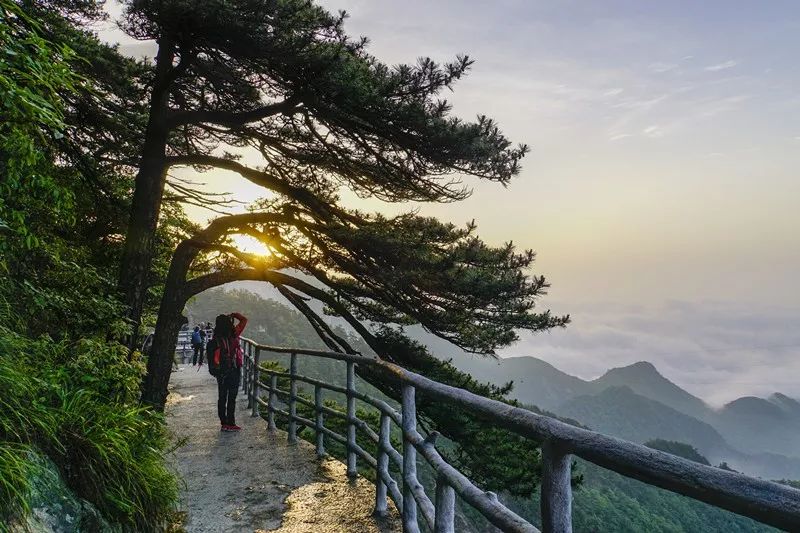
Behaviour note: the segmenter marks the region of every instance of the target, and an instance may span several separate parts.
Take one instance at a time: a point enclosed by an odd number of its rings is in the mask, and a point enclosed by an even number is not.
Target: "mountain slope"
[[[608,371],[601,377],[590,382],[598,392],[610,387],[627,386],[638,394],[657,401],[687,415],[702,419],[708,416],[710,409],[701,399],[692,395],[667,379],[649,362],[641,361],[628,366],[615,368]]]
[[[712,422],[728,440],[743,450],[756,450],[776,454],[800,456],[800,419],[791,410],[792,406],[791,402],[798,403],[782,395],[786,399],[779,404],[758,397],[743,397],[727,404],[716,413]]]
[[[531,357],[519,357],[500,359],[473,358],[469,359],[463,357],[458,359],[454,358],[453,362],[460,370],[468,372],[481,381],[487,381],[497,384],[503,384],[513,380],[514,386],[511,396],[528,405],[534,405],[542,409],[551,411],[568,399],[584,394],[590,393],[592,389],[586,381],[563,372],[543,360]]]
[[[779,407],[787,416],[796,420],[800,420],[800,402],[783,394],[776,392],[769,397],[768,401]]]
[[[635,393],[629,386],[608,387],[597,394],[579,396],[563,404],[554,410],[561,415],[573,418],[595,430],[639,443],[654,439],[661,439],[684,442],[693,446],[705,454],[715,454],[729,448],[721,435],[710,425],[661,403]]]
[[[784,454],[759,452],[757,448],[740,447],[741,438],[732,446],[725,433],[708,423],[687,415],[656,401],[637,394],[630,387],[610,387],[597,394],[578,396],[553,410],[560,416],[572,418],[594,430],[628,440],[641,443],[654,439],[674,440],[692,445],[716,465],[724,461],[736,470],[770,479],[800,479],[800,459]],[[775,431],[767,427],[762,435],[775,436]],[[741,431],[749,431],[746,426]]]
[[[724,460],[733,459],[733,454],[742,453],[739,464],[748,466],[761,465],[751,473],[775,472],[782,459],[800,458],[800,402],[780,393],[775,393],[768,399],[745,397],[731,402],[719,410],[712,409],[703,401],[665,378],[650,362],[639,362],[625,367],[613,368],[596,380],[586,381],[561,371],[545,361],[532,357],[520,357],[492,360],[453,356],[453,362],[459,368],[472,374],[479,380],[502,384],[513,380],[514,386],[511,396],[528,405],[533,405],[591,426],[604,413],[588,412],[583,416],[576,411],[583,401],[591,408],[591,398],[611,388],[627,387],[632,394],[627,396],[617,393],[616,404],[607,403],[604,408],[609,423],[595,428],[626,438],[631,438],[630,427],[622,433],[617,432],[625,426],[624,418],[631,416],[635,405],[626,405],[626,400],[636,403],[642,398],[651,400],[713,428],[729,445]],[[696,426],[689,423],[675,427],[674,440],[692,443],[695,436],[679,433],[678,427],[688,428]],[[586,397],[565,411],[563,407],[580,397]],[[640,435],[650,428],[650,421],[640,428]],[[664,435],[652,434],[648,436],[668,438]],[[612,395],[600,398],[608,402]]]

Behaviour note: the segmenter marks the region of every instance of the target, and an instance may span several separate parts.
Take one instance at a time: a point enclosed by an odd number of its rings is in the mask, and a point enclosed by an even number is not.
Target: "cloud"
[[[642,133],[647,137],[656,138],[663,137],[665,132],[663,128],[657,125],[651,125],[643,129]]]
[[[610,142],[611,141],[616,141],[624,139],[632,136],[632,134],[624,133],[620,133],[618,134],[614,134],[609,137]]]
[[[658,62],[654,62],[656,63],[651,63],[648,67],[649,70],[655,73],[663,73],[668,72],[677,68],[678,64]]]
[[[685,389],[717,406],[745,395],[767,396],[776,391],[800,398],[800,327],[800,307],[758,306],[731,303],[668,301],[651,307],[615,305],[595,303],[569,307],[573,321],[566,329],[535,335],[524,334],[519,343],[504,351],[503,356],[529,355],[543,359],[564,371],[588,379],[597,377],[610,368],[645,360],[652,362],[663,375]]]
[[[711,72],[715,72],[724,70],[732,68],[736,66],[738,62],[733,60],[729,60],[724,62],[708,66],[704,70]]]

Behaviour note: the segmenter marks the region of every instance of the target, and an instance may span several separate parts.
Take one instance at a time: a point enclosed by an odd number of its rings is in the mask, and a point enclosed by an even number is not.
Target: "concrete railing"
[[[544,532],[571,533],[571,467],[573,455],[618,473],[789,531],[800,531],[800,490],[772,482],[701,464],[630,442],[570,425],[555,419],[439,383],[384,361],[361,356],[321,351],[259,345],[247,339],[241,339],[245,355],[242,385],[254,417],[265,412],[269,430],[275,430],[275,414],[283,415],[288,421],[288,441],[296,443],[298,423],[315,430],[317,456],[325,455],[325,438],[340,442],[347,451],[347,475],[355,478],[358,459],[375,471],[376,485],[375,512],[379,515],[387,514],[389,497],[400,512],[405,533],[419,531],[419,514],[430,530],[438,533],[454,531],[455,493],[502,531],[535,532],[539,530],[502,504],[494,493],[483,491],[464,475],[445,461],[436,449],[436,433],[424,436],[419,432],[416,421],[415,395],[418,390],[427,397],[453,403],[478,417],[490,420],[498,426],[542,443],[541,519]],[[355,369],[359,366],[376,371],[402,387],[401,411],[383,401],[355,390]],[[346,387],[336,385],[296,373],[298,357],[316,357],[346,362]],[[417,456],[423,457],[436,474],[436,484],[434,500],[427,494],[417,476]],[[357,399],[380,411],[380,425],[378,433],[356,416]],[[289,355],[289,372],[279,372],[260,366],[261,357],[268,353]],[[323,405],[323,390],[344,394],[347,399],[347,412],[343,413]],[[347,434],[342,436],[325,426],[325,416],[341,417],[347,424]],[[377,458],[357,444],[356,436],[359,431],[377,445]],[[390,439],[392,423],[401,429],[402,451],[395,450]],[[297,382],[314,386],[314,401],[297,395]],[[297,403],[313,408],[314,420],[298,416]],[[400,473],[401,487],[390,474],[389,461],[395,462]],[[278,378],[289,379],[289,391],[278,389]],[[288,411],[278,408],[278,397],[284,398]],[[262,392],[269,393],[265,402]]]

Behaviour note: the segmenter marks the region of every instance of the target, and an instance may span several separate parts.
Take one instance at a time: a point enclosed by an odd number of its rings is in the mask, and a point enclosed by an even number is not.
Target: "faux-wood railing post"
[[[248,343],[248,348],[246,356],[248,361],[248,403],[248,407],[251,408],[254,402],[254,382],[253,378],[254,370],[254,366],[253,355],[254,347],[252,343]]]
[[[251,409],[253,405],[252,386],[252,363],[251,359],[252,351],[252,344],[248,342],[245,344],[245,348],[243,356],[244,360],[243,366],[245,371],[244,390],[248,401],[247,408]]]
[[[260,390],[259,382],[260,378],[260,371],[259,367],[260,361],[260,348],[256,347],[253,362],[253,368],[252,373],[253,377],[252,390],[253,388],[252,397],[252,407],[251,416],[254,417],[258,416],[258,409],[259,405],[258,401]]]
[[[243,367],[245,371],[245,378],[244,382],[245,388],[244,392],[247,394],[248,402],[248,409],[250,406],[250,396],[251,374],[251,363],[250,359],[251,347],[252,347],[251,343],[247,342],[243,351]]]
[[[435,498],[435,516],[434,533],[454,533],[455,503],[455,491],[441,476],[437,478]]]
[[[289,406],[288,439],[288,443],[293,444],[297,442],[296,431],[297,431],[296,416],[296,406],[297,386],[295,376],[297,373],[297,354],[293,352],[290,356],[290,383]]]
[[[347,477],[354,480],[357,476],[357,456],[355,451],[356,439],[356,400],[353,394],[355,391],[355,375],[353,362],[347,362],[347,377],[346,381],[347,397]]]
[[[275,414],[276,393],[277,385],[277,376],[273,374],[274,375],[270,375],[270,388],[268,398],[268,430],[272,432],[276,431]]]
[[[404,384],[402,388],[402,420],[403,442],[403,497],[402,524],[404,533],[420,533],[417,516],[417,503],[413,495],[410,481],[417,481],[417,452],[413,445],[408,438],[416,429],[415,387]]]
[[[240,386],[242,393],[246,392],[246,360],[245,360],[241,368],[239,368],[240,378]]]
[[[325,456],[324,439],[323,427],[324,425],[324,415],[322,410],[323,402],[322,387],[319,385],[315,385],[315,418],[316,454],[319,459]]]
[[[572,517],[571,510],[572,502],[571,479],[571,455],[560,451],[557,445],[551,441],[545,441],[542,447],[541,515],[542,519],[542,529],[544,533],[572,533]]]
[[[377,463],[375,484],[376,488],[376,493],[374,514],[380,517],[385,517],[388,513],[388,506],[387,495],[388,489],[384,481],[384,476],[389,477],[389,457],[387,451],[391,446],[390,434],[391,428],[391,420],[387,414],[382,413],[380,420],[380,428],[376,462]]]

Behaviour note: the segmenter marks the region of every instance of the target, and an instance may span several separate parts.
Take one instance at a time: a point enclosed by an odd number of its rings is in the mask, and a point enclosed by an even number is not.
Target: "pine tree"
[[[464,122],[450,115],[450,106],[439,94],[465,74],[473,62],[465,55],[443,65],[423,58],[417,64],[388,67],[366,51],[366,39],[351,39],[344,30],[345,13],[334,15],[306,0],[130,0],[123,26],[132,37],[156,40],[159,50],[144,82],[148,88],[148,116],[138,167],[120,280],[132,322],[138,327],[147,287],[148,271],[168,170],[180,166],[230,170],[318,213],[334,212],[336,188],[344,185],[359,194],[389,201],[456,201],[470,194],[452,174],[472,175],[505,184],[517,173],[526,146],[513,147],[490,119],[481,116],[474,122]],[[261,155],[262,167],[246,166],[234,152],[255,151]]]

